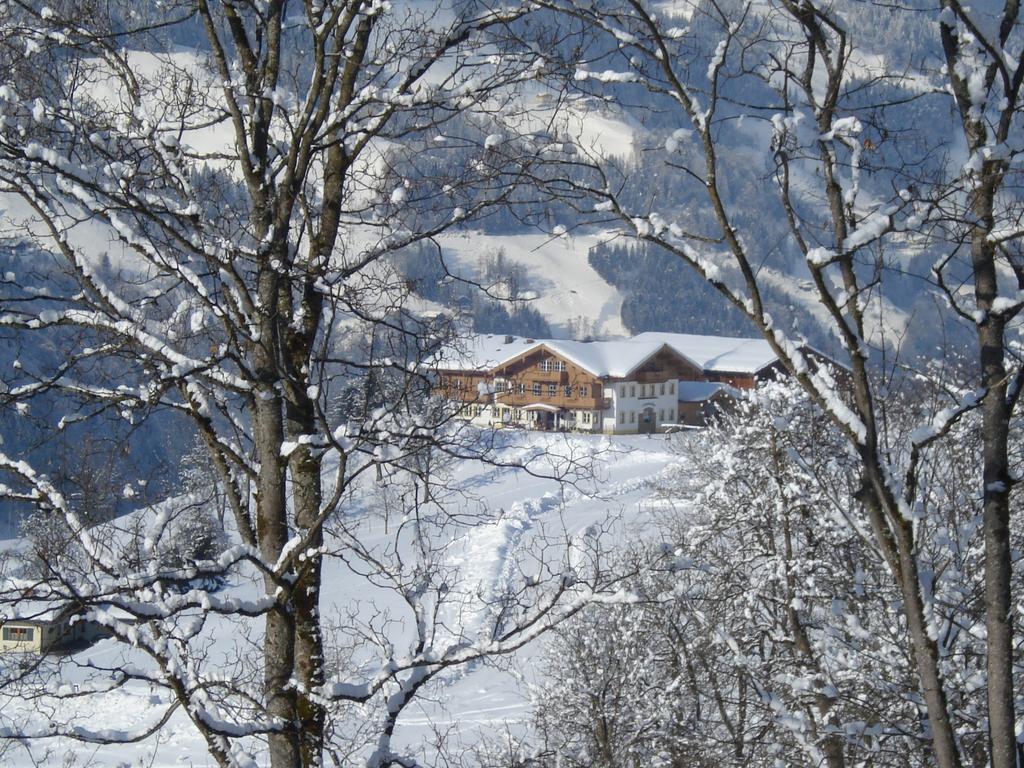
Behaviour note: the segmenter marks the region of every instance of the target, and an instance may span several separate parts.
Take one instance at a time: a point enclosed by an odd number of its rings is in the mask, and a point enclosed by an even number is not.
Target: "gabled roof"
[[[0,624],[14,621],[31,624],[48,624],[53,622],[70,607],[57,601],[43,600],[32,585],[24,586],[29,583],[14,579],[5,579],[0,586],[0,593],[5,601],[0,609]]]
[[[587,342],[553,339],[536,339],[496,334],[479,334],[463,338],[439,352],[431,366],[439,370],[487,372],[510,363],[528,353],[541,348],[579,366],[598,378],[625,378],[665,347],[697,368],[709,373],[755,374],[776,363],[779,359],[765,339],[654,332],[644,332],[629,339]],[[803,347],[807,351],[831,360],[813,348]]]
[[[778,357],[765,339],[711,336],[676,333],[646,332],[636,335],[633,340],[667,344],[679,354],[688,359],[705,371],[727,373],[756,373],[776,362]]]
[[[550,352],[579,366],[598,378],[624,378],[666,347],[665,343],[653,342],[638,342],[632,339],[619,341],[585,342],[561,340],[545,340],[540,344]]]
[[[533,348],[539,346],[540,342],[534,339],[496,334],[479,334],[462,338],[443,348],[439,353],[431,365],[440,370],[473,371],[483,372],[488,371],[501,363]]]
[[[433,366],[440,370],[485,372],[508,364],[528,353],[541,348],[582,368],[597,378],[622,378],[629,374],[667,346],[662,342],[630,339],[615,341],[586,342],[552,339],[532,339],[494,334],[468,336],[439,352]]]

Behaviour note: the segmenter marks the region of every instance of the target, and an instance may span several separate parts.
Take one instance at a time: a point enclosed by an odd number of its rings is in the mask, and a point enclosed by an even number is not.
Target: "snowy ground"
[[[671,442],[663,436],[641,437],[565,436],[514,431],[502,449],[506,459],[566,451],[598,451],[597,478],[585,488],[566,487],[512,468],[496,468],[464,460],[455,469],[456,482],[466,493],[467,504],[484,505],[491,513],[489,521],[466,531],[451,546],[447,555],[482,592],[496,588],[505,576],[506,558],[517,539],[539,530],[562,531],[570,537],[612,517],[618,520],[616,531],[641,528],[658,502],[651,499],[650,481],[662,473],[675,471]],[[431,692],[430,701],[403,713],[397,733],[400,744],[414,747],[432,740],[434,732],[445,731],[449,745],[471,747],[486,735],[517,729],[527,716],[529,704],[524,684],[531,679],[530,660],[537,648],[531,647],[500,666],[480,664],[453,672]],[[15,743],[0,755],[0,764],[14,766],[149,766],[153,768],[213,765],[195,731],[179,710],[152,740],[139,744],[116,746],[83,746],[56,739],[33,739],[31,755]],[[141,684],[128,686],[101,698],[25,701],[0,692],[0,728],[16,725],[23,730],[43,737],[52,722],[74,719],[85,728],[124,732],[155,721],[167,696]],[[324,611],[340,609],[367,595],[350,591],[363,589],[346,578],[342,566],[335,564],[325,575]],[[125,664],[122,647],[106,640],[75,656],[76,662],[88,659],[97,666],[119,668]],[[218,638],[210,653],[230,654],[240,646],[235,626],[227,623],[213,633]],[[67,669],[57,684],[86,688],[90,678],[82,669]],[[364,536],[387,535],[370,527],[363,530]],[[235,584],[233,590],[242,596],[252,588]]]

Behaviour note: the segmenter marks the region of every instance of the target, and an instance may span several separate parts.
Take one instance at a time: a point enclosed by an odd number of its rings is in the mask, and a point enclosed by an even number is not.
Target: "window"
[[[624,424],[625,422],[625,414],[624,412],[620,412],[618,416],[618,423],[620,424]]]
[[[669,416],[668,417],[669,420],[672,421],[675,419],[675,409],[671,407],[668,411]]]
[[[541,384],[538,382],[534,382],[532,390],[534,395],[541,395]]]
[[[566,363],[563,361],[557,360],[553,358],[548,358],[541,360],[539,367],[542,372],[564,372],[566,369]]]
[[[2,630],[2,638],[4,641],[17,642],[29,642],[34,640],[34,629],[29,627],[9,627],[5,626]]]
[[[579,397],[587,397],[589,393],[589,387],[586,385],[582,385],[578,387],[578,393]]]
[[[571,398],[573,394],[573,387],[570,385],[566,385],[564,388],[564,397]]]
[[[631,385],[630,388],[630,397],[635,397],[636,395],[636,390],[635,385]]]
[[[669,386],[669,394],[674,394],[675,392],[675,383],[670,381]]]
[[[522,395],[525,394],[525,383],[521,382],[517,384],[517,390],[518,394]]]
[[[660,409],[659,412],[659,420],[664,422],[665,418],[664,413],[664,409]]]
[[[548,395],[554,397],[557,393],[557,385],[553,383],[548,383]]]
[[[635,412],[631,411],[629,413],[629,422],[634,424],[635,420]]]
[[[507,381],[501,378],[497,378],[495,381],[495,391],[499,393],[505,392],[508,386]]]
[[[620,392],[619,390],[620,397],[626,397],[626,389],[627,391],[626,384],[625,386],[624,384],[620,386]]]
[[[664,382],[662,382],[660,386],[660,394],[665,396],[666,392],[666,386]]]

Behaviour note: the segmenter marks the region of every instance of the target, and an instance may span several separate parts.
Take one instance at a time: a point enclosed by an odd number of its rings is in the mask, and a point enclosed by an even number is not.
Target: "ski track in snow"
[[[678,471],[677,458],[664,437],[579,437],[579,443],[613,453],[604,454],[593,489],[566,488],[560,493],[553,482],[506,469],[488,474],[489,483],[476,491],[485,495],[492,508],[508,510],[501,519],[519,522],[511,537],[500,537],[487,530],[471,533],[482,563],[466,572],[482,578],[494,595],[511,575],[513,548],[540,525],[553,525],[572,539],[585,534],[593,525],[621,515],[621,521],[614,531],[642,528],[649,520],[648,512],[662,507],[649,498],[651,484],[656,478]],[[500,663],[482,663],[449,673],[445,680],[446,696],[437,702],[422,702],[406,711],[400,720],[402,742],[415,746],[437,729],[450,730],[450,738],[465,746],[478,743],[483,734],[495,734],[495,728],[522,729],[529,715],[529,697],[522,684],[532,678],[531,660],[540,648],[535,643],[517,653],[506,669]]]

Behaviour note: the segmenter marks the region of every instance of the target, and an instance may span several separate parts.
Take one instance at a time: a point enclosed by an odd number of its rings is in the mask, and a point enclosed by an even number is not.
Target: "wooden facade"
[[[707,380],[702,370],[666,346],[659,351],[651,358],[630,374],[628,381],[634,381],[640,384],[660,383],[672,380],[679,381],[700,381]],[[615,381],[626,381],[627,379],[619,378]]]
[[[509,407],[524,407],[538,402],[569,410],[593,410],[602,408],[604,399],[603,381],[579,365],[556,354],[543,346],[529,351],[497,367],[491,372],[496,402]]]
[[[719,371],[708,372],[704,380],[723,383],[740,390],[749,390],[755,388],[758,384],[775,376],[782,369],[781,364],[775,364],[755,373]]]
[[[481,386],[485,389],[489,388],[491,379],[490,373],[486,371],[452,370],[440,370],[435,390],[439,394],[451,400],[465,402],[482,402],[489,398],[485,395],[481,395]]]

